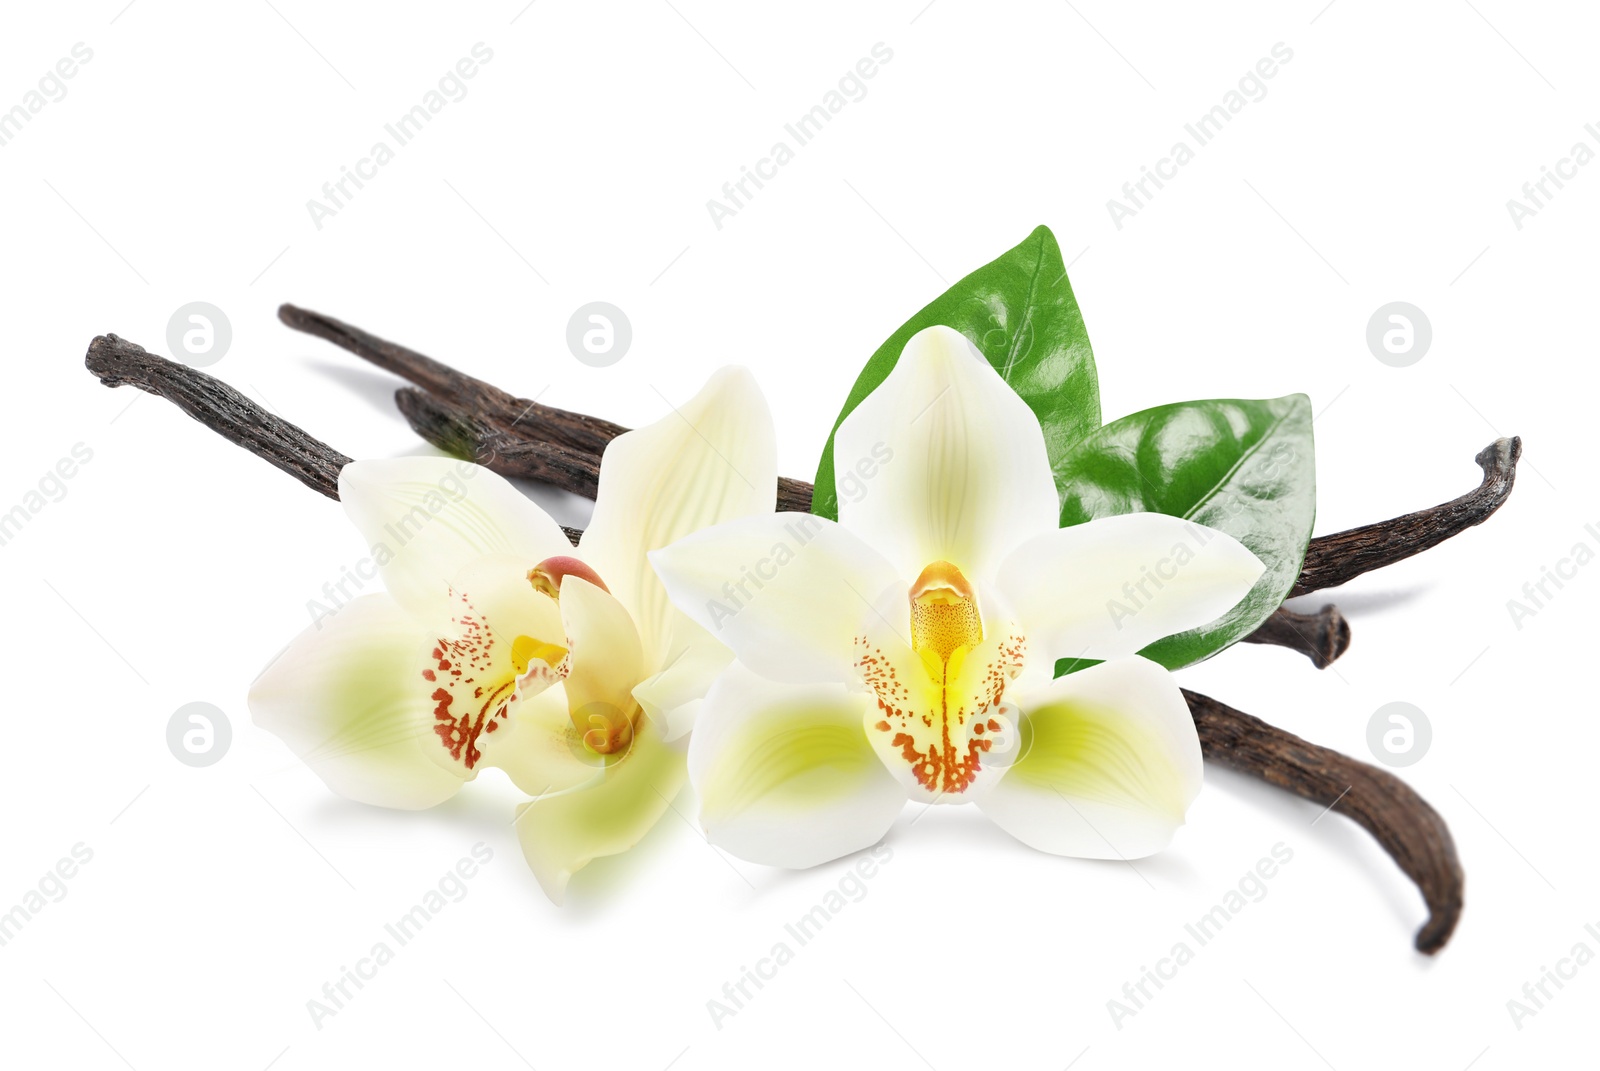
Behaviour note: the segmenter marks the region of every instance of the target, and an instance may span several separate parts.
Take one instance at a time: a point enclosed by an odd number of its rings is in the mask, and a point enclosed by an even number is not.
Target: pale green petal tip
[[[519,837],[524,857],[545,894],[555,906],[562,906],[569,883],[573,875],[591,860],[585,858],[574,865],[564,866],[544,851],[536,838],[524,835]],[[527,811],[539,801],[531,801],[517,807],[517,821],[519,825]]]
[[[608,770],[603,780],[577,789],[530,801],[519,806],[515,823],[525,858],[547,896],[558,906],[562,903],[572,877],[595,859],[621,854],[638,844],[661,818],[687,778],[683,749],[662,743],[657,732],[647,720],[642,723],[631,752],[626,759]]]

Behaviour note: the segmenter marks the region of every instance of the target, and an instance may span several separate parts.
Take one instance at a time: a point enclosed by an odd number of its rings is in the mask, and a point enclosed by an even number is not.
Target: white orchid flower
[[[732,657],[721,644],[672,607],[645,554],[701,528],[775,509],[775,439],[769,410],[748,371],[724,368],[692,401],[659,422],[616,437],[604,452],[592,521],[575,552],[557,522],[501,477],[481,467],[445,458],[418,457],[350,463],[339,475],[340,500],[369,545],[388,592],[361,596],[298,636],[252,686],[248,702],[256,723],[279,736],[337,793],[368,804],[417,809],[438,805],[486,767],[497,767],[535,799],[519,808],[516,825],[525,855],[547,894],[558,903],[572,874],[594,858],[619,853],[636,843],[665,811],[685,780],[683,737],[705,692]]]
[[[913,336],[892,373],[839,426],[834,444],[840,495],[838,524],[801,513],[752,516],[700,532],[650,556],[674,603],[728,645],[738,659],[707,695],[689,751],[689,767],[710,841],[753,862],[807,867],[874,844],[885,834],[909,798],[935,803],[972,802],[1015,838],[1046,852],[1080,857],[1137,858],[1164,848],[1182,822],[1202,780],[1199,740],[1180,690],[1165,668],[1135,653],[1164,636],[1209,623],[1243,599],[1265,568],[1252,553],[1226,534],[1160,514],[1126,515],[1058,529],[1058,498],[1039,421],[961,333],[935,326]],[[1103,664],[1054,680],[1052,667],[1062,657],[1101,659]]]

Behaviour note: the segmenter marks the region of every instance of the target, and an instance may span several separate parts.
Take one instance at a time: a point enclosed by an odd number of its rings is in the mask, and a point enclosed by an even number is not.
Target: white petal
[[[371,547],[390,595],[413,612],[429,614],[440,592],[476,557],[508,553],[531,569],[545,558],[573,551],[557,523],[503,478],[483,467],[448,458],[407,457],[348,463],[339,475],[339,494],[346,511]]]
[[[906,789],[889,773],[866,738],[863,722],[871,699],[834,684],[784,685],[763,679],[736,663],[711,689],[690,742],[689,772],[701,801],[701,821],[710,842],[753,862],[792,868],[810,867],[867,847],[881,840],[907,802]]]
[[[852,647],[875,603],[889,588],[906,584],[886,561],[840,525],[809,514],[783,513],[751,517],[699,532],[650,555],[674,604],[728,647],[753,670],[772,679],[793,682],[848,681],[854,678]]]
[[[1198,736],[1182,693],[1170,673],[1155,663],[1136,657],[1106,663],[1056,680],[1043,692],[1023,699],[1024,726],[1022,756],[977,802],[980,809],[1005,830],[1029,846],[1054,854],[1087,858],[1134,859],[1159,851],[1169,843],[1202,784],[1202,759]]]
[[[691,621],[686,621],[682,632],[696,636],[692,642],[669,654],[666,667],[636,687],[632,694],[647,715],[659,724],[667,740],[675,740],[692,730],[700,703],[716,678],[732,662],[732,652]]]
[[[248,701],[254,722],[282,739],[335,793],[360,802],[382,806],[415,809],[430,807],[453,796],[470,773],[462,768],[450,769],[432,755],[439,746],[433,730],[432,702],[418,675],[425,663],[432,637],[387,595],[363,596],[300,634],[252,685]]]
[[[559,905],[572,875],[596,858],[618,854],[636,845],[664,814],[686,779],[683,749],[663,742],[649,719],[644,720],[625,759],[608,767],[599,781],[562,793],[533,800],[518,808],[515,824],[525,857],[547,895]]]
[[[1038,657],[1114,659],[1133,654],[1161,638],[1206,624],[1224,615],[1249,593],[1265,567],[1259,559],[1232,536],[1188,521],[1152,512],[1103,518],[1038,536],[1014,551],[1002,565],[996,580],[999,591],[1027,632],[1031,651]]]
[[[891,374],[841,424],[834,439],[840,522],[886,556],[904,576],[915,578],[930,562],[950,561],[976,581],[986,580],[1011,548],[1058,525],[1059,503],[1043,435],[1036,415],[963,335],[948,327],[930,327],[912,336]]]
[[[608,445],[603,456],[594,513],[581,543],[581,555],[635,618],[649,664],[663,666],[673,644],[673,612],[661,584],[647,564],[646,554],[705,527],[774,510],[777,478],[775,433],[768,405],[748,370],[731,366],[716,372],[696,396],[653,424],[623,434]]]

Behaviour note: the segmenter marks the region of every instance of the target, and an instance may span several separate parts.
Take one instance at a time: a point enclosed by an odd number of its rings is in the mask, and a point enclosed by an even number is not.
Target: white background
[[[0,554],[7,650],[0,906],[17,902],[80,841],[94,858],[0,953],[0,1044],[7,1065],[148,1068],[419,1066],[1146,1068],[1200,1057],[1229,1066],[1482,1069],[1590,1064],[1600,966],[1587,966],[1518,1030],[1506,1004],[1600,923],[1600,869],[1592,849],[1597,728],[1588,668],[1600,567],[1584,570],[1518,630],[1506,606],[1600,522],[1592,475],[1598,165],[1585,168],[1519,231],[1505,205],[1600,120],[1594,13],[1577,4],[1304,2],[1209,5],[950,1],[760,5],[687,0],[346,4],[101,0],[12,11],[0,43],[0,108],[14,104],[79,41],[94,57],[0,152],[6,396],[0,513],[18,503],[80,442],[94,457]],[[388,399],[395,382],[274,319],[282,300],[328,312],[462,366],[516,393],[631,424],[654,419],[729,361],[752,366],[775,406],[782,472],[809,479],[825,433],[866,355],[913,310],[1044,222],[1058,235],[1095,345],[1107,419],[1170,400],[1309,392],[1317,409],[1320,533],[1453,498],[1477,483],[1473,454],[1499,434],[1523,434],[1528,457],[1512,503],[1486,527],[1337,593],[1356,630],[1349,656],[1325,673],[1283,649],[1243,646],[1183,675],[1184,683],[1361,758],[1373,710],[1406,699],[1432,720],[1432,751],[1403,773],[1451,822],[1468,874],[1468,908],[1454,942],[1433,961],[1411,951],[1421,900],[1374,842],[1346,819],[1216,769],[1171,851],[1132,867],[1032,854],[966,808],[908,809],[868,890],[719,1030],[706,1006],[846,876],[851,860],[795,874],[729,861],[669,814],[636,853],[584,872],[561,910],[542,897],[508,826],[516,792],[488,777],[436,813],[391,815],[336,799],[245,711],[248,681],[307,618],[306,602],[365,551],[338,508],[150,397],[100,388],[80,364],[91,336],[113,331],[161,352],[173,309],[209,300],[232,318],[233,348],[211,371],[353,456],[391,456],[417,447]],[[306,1006],[480,840],[494,859],[431,926],[319,1030]],[[894,57],[822,134],[719,231],[704,206],[881,41]],[[1119,231],[1105,206],[1280,41],[1294,57],[1225,131]],[[1106,1007],[1280,841],[1295,853],[1268,890],[1119,1030]],[[480,41],[494,59],[343,211],[314,227],[306,206]],[[565,348],[566,319],[590,300],[613,301],[632,317],[634,347],[611,369],[585,368]],[[195,699],[218,703],[233,721],[232,751],[205,770],[179,764],[164,741],[171,712]],[[1425,309],[1435,342],[1414,368],[1384,367],[1364,343],[1368,316],[1393,299]]]

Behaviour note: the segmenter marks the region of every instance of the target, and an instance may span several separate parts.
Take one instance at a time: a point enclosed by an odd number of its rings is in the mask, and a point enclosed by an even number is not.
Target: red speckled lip
[[[868,730],[886,738],[887,748],[879,746],[880,754],[903,761],[914,783],[932,795],[959,797],[978,781],[985,755],[994,747],[993,735],[1002,732],[1011,719],[998,719],[1006,688],[1023,666],[1027,643],[1019,633],[1007,632],[997,642],[951,645],[952,634],[959,625],[964,637],[976,634],[976,627],[959,621],[943,622],[926,638],[913,620],[913,637],[931,641],[913,650],[886,640],[893,650],[863,635],[856,639],[855,667],[876,697],[876,709],[868,718]],[[970,658],[984,659],[981,664],[967,664]]]
[[[520,694],[519,677],[522,671],[514,656],[514,644],[497,638],[466,595],[452,590],[452,600],[459,605],[451,623],[458,628],[455,638],[439,638],[431,650],[430,663],[420,674],[426,682],[437,685],[429,697],[434,701],[433,730],[453,760],[460,762],[469,770],[475,770],[483,756],[478,744],[483,734],[495,732],[508,715],[510,707]],[[547,673],[554,680],[561,671],[535,660],[525,670],[533,674]]]

